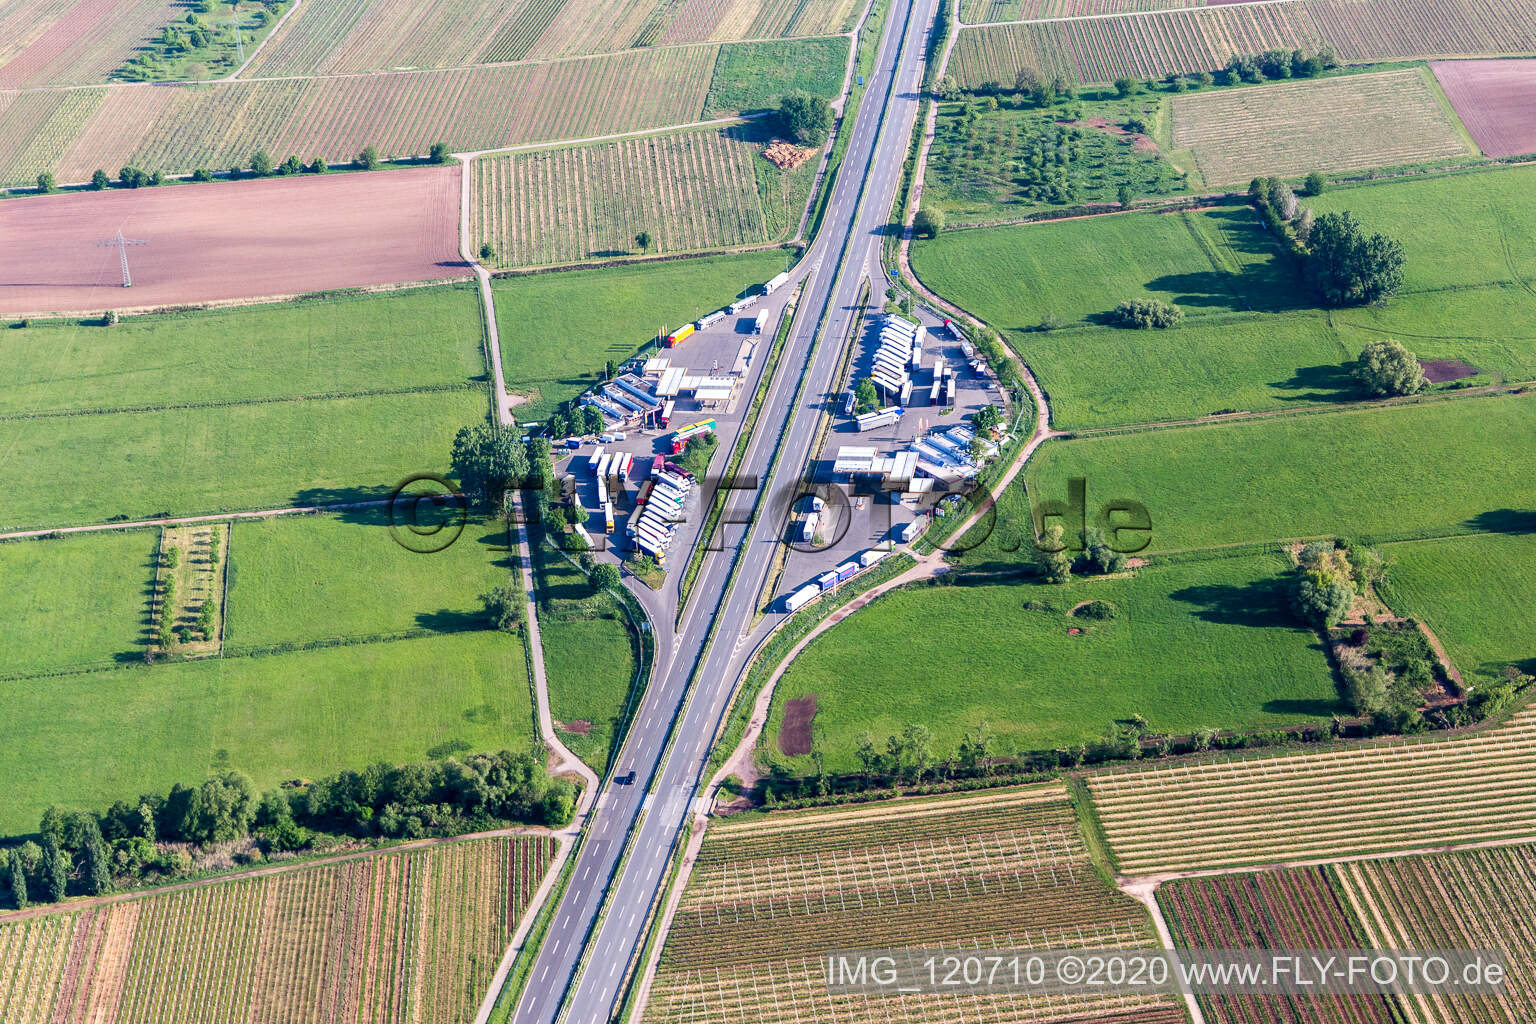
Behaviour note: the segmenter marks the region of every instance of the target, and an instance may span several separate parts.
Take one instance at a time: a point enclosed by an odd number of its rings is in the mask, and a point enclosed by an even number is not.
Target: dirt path
[[[1152,920],[1156,934],[1164,949],[1171,951],[1176,949],[1171,933],[1156,898],[1157,883],[1149,881],[1137,881],[1121,884],[1120,889],[1145,906]],[[1192,992],[1184,992],[1183,997],[1192,1024],[1206,1024],[1203,1014]]]

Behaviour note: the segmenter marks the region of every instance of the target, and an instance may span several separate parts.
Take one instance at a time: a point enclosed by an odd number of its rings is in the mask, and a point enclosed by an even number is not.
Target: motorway
[[[665,621],[657,621],[657,655],[653,675],[617,760],[616,775],[637,772],[633,785],[610,785],[599,796],[570,881],[532,966],[512,1020],[517,1024],[552,1024],[568,1000],[565,1019],[574,1024],[603,1024],[615,1016],[626,970],[638,953],[647,912],[666,878],[670,852],[685,822],[713,740],[752,648],[747,642],[759,589],[781,544],[782,505],[775,492],[793,486],[812,443],[823,406],[835,398],[837,369],[866,276],[873,279],[876,297],[882,295],[881,244],[917,115],[923,66],[938,0],[893,0],[874,70],[857,113],[821,230],[794,272],[805,283],[795,323],[740,471],[770,481],[752,526],[724,525],[722,549],[706,556],[684,621],[675,636]],[[718,618],[719,633],[698,665],[710,627]],[[632,853],[614,878],[632,830]],[[607,915],[593,928],[610,888]],[[734,561],[739,575],[727,593]],[[576,979],[584,950],[589,964]],[[796,403],[803,373],[808,385]]]

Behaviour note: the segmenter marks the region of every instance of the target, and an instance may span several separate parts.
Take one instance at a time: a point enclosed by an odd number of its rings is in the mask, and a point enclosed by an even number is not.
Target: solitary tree
[[[436,142],[430,147],[429,154],[429,162],[435,164],[443,164],[447,162],[449,158],[449,150],[446,142]]]
[[[454,440],[451,453],[451,469],[465,490],[486,504],[492,503],[509,487],[527,475],[528,467],[526,451],[509,433],[496,431],[485,423],[459,429]]]
[[[379,164],[379,157],[376,149],[372,145],[364,148],[358,156],[356,164],[364,170],[373,170],[377,168]]]
[[[1123,99],[1132,95],[1138,91],[1139,87],[1139,83],[1133,78],[1127,76],[1123,76],[1115,80],[1114,85],[1117,97]]]
[[[1423,389],[1427,383],[1421,365],[1414,355],[1395,339],[1383,339],[1370,342],[1364,347],[1353,375],[1370,394],[1381,397],[1414,394]]]
[[[479,251],[479,258],[481,262],[490,262],[495,260],[496,255],[496,251],[488,242],[481,245]]]
[[[863,377],[856,382],[854,391],[857,411],[862,412],[873,410],[878,402],[878,394],[876,386],[872,378],[868,377]]]
[[[1003,415],[996,405],[988,404],[971,415],[972,422],[978,433],[992,434],[1003,423]]]
[[[1375,302],[1394,294],[1402,284],[1405,258],[1401,243],[1383,234],[1367,235],[1350,212],[1324,213],[1316,219],[1310,234],[1307,270],[1314,285],[1328,304],[1334,306],[1360,305]]]
[[[515,631],[521,624],[524,613],[524,601],[522,593],[510,584],[501,584],[481,596],[481,600],[488,616],[496,629],[509,632]]]
[[[922,206],[914,217],[913,228],[915,234],[922,237],[935,238],[944,230],[946,224],[943,210]]]
[[[1304,184],[1304,188],[1307,195],[1312,196],[1316,196],[1322,194],[1326,185],[1326,181],[1323,175],[1317,171],[1313,171],[1306,176]]]
[[[635,235],[635,243],[643,252],[648,251],[652,244],[653,240],[652,236],[648,230],[642,230]]]
[[[50,172],[44,171],[37,176],[37,189],[39,193],[45,194],[49,194],[57,191],[57,184],[55,176]]]
[[[1126,183],[1121,183],[1117,188],[1116,193],[1117,201],[1121,208],[1128,208],[1134,196],[1134,192],[1130,185]]]
[[[595,566],[591,575],[591,582],[595,591],[616,590],[621,586],[621,574],[617,566],[608,562],[602,562]]]
[[[110,186],[110,179],[106,172],[102,169],[98,169],[92,174],[91,185],[92,190],[103,190]]]
[[[834,118],[830,104],[824,97],[795,92],[782,97],[779,112],[779,120],[782,128],[787,135],[803,146],[819,147],[825,144],[832,128]]]

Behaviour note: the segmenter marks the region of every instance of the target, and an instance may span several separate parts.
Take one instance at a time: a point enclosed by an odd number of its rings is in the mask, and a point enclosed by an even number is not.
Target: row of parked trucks
[[[758,302],[759,298],[772,294],[790,279],[787,271],[777,275],[762,285],[760,293],[755,292],[739,299],[723,309],[714,311],[664,337],[665,348],[674,348],[697,332],[708,329],[729,316],[737,316]],[[769,317],[768,311],[759,311],[755,318],[752,333],[761,335]]]
[[[879,549],[869,549],[859,553],[856,558],[840,564],[786,596],[783,601],[784,611],[793,613],[818,597],[830,592],[849,580],[879,563],[889,552]]]
[[[684,520],[684,507],[695,481],[693,475],[659,455],[653,458],[648,480],[641,487],[634,512],[627,523],[626,531],[634,548],[654,558],[658,564],[665,565],[667,553],[679,523]]]

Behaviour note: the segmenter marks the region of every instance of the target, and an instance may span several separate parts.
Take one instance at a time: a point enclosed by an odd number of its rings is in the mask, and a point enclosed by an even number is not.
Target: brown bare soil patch
[[[763,152],[763,157],[782,170],[788,171],[796,169],[804,164],[815,154],[816,150],[799,148],[788,142],[775,139]]]
[[[589,735],[593,724],[587,720],[576,720],[569,723],[554,722],[555,726],[562,731],[579,735]]]
[[[1421,362],[1425,378],[1432,383],[1440,383],[1463,379],[1478,375],[1480,371],[1466,362],[1458,360],[1427,360]]]
[[[0,316],[154,308],[463,277],[470,272],[458,252],[459,167],[442,167],[66,194],[9,200],[0,205],[0,237],[26,242],[0,247]],[[118,251],[92,244],[113,237],[120,228],[126,238],[149,241],[128,251],[134,287],[122,289]]]
[[[791,756],[809,754],[812,748],[812,723],[818,709],[817,697],[814,693],[788,701],[785,706],[783,723],[779,732],[778,743],[781,753]]]
[[[1158,152],[1158,147],[1154,140],[1144,134],[1131,132],[1122,126],[1109,121],[1102,117],[1093,117],[1081,122],[1059,122],[1063,124],[1088,128],[1106,134],[1133,140],[1133,150],[1140,152]],[[1237,0],[1237,2],[1252,2],[1252,0]]]
[[[1431,62],[1431,68],[1457,113],[1483,152],[1490,157],[1504,157],[1536,152],[1536,59],[1499,59],[1495,60],[1460,60]]]

